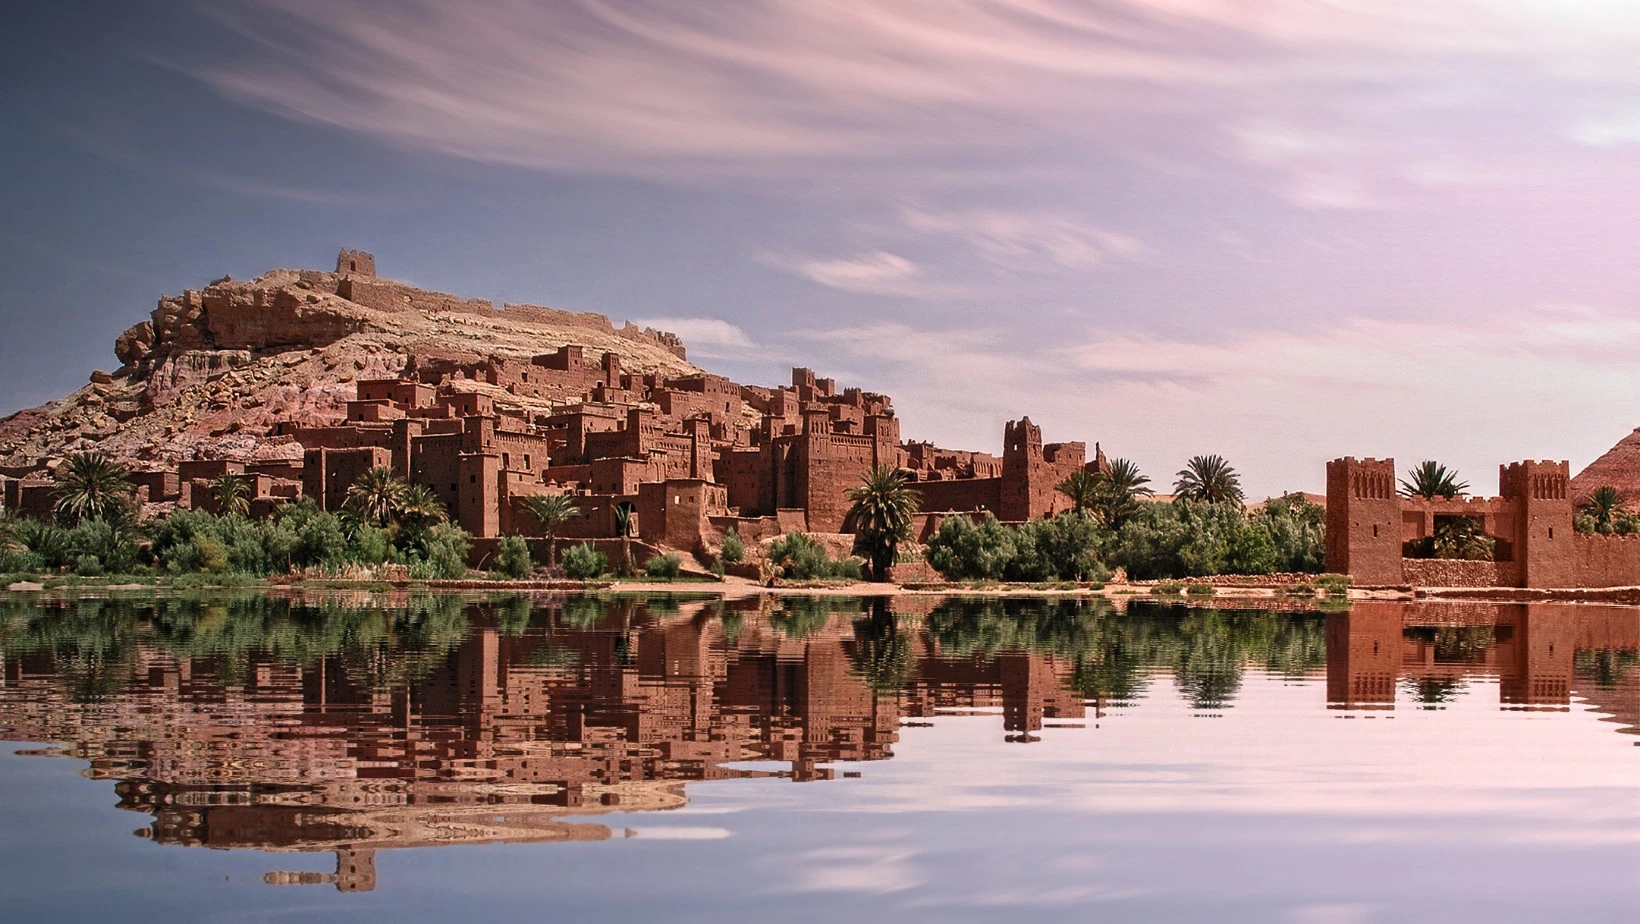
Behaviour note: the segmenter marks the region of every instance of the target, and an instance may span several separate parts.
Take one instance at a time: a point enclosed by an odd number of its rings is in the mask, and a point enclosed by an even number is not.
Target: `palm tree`
[[[1218,455],[1195,456],[1188,461],[1186,467],[1177,473],[1178,479],[1175,484],[1175,492],[1178,499],[1201,502],[1242,504],[1244,495],[1239,483],[1239,475],[1224,458]]]
[[[1097,505],[1102,477],[1084,469],[1078,469],[1068,476],[1055,487],[1056,491],[1067,496],[1073,504],[1073,512],[1081,514],[1089,508]]]
[[[861,483],[847,492],[848,499],[853,502],[844,522],[844,530],[856,532],[857,542],[867,550],[875,581],[886,580],[888,570],[895,561],[899,543],[910,538],[912,520],[919,508],[919,495],[909,487],[905,474],[887,466],[874,466],[863,475]]]
[[[1435,558],[1444,559],[1493,560],[1495,556],[1495,540],[1484,533],[1482,518],[1470,516],[1458,516],[1449,518],[1437,517],[1432,545]]]
[[[1614,520],[1628,509],[1627,501],[1621,490],[1609,485],[1596,488],[1580,506],[1581,511],[1593,519],[1595,523],[1596,531],[1603,534],[1609,534],[1614,531]]]
[[[237,474],[225,473],[211,482],[210,491],[217,504],[219,513],[224,516],[248,516],[250,512],[250,501],[251,485],[247,479]]]
[[[126,516],[132,511],[134,490],[126,469],[101,452],[91,451],[73,455],[55,471],[57,501],[53,510],[59,519],[76,523],[94,519],[117,520]]]
[[[1154,495],[1153,490],[1148,487],[1150,480],[1148,476],[1142,474],[1132,461],[1122,458],[1110,459],[1108,471],[1100,475],[1095,507],[1105,525],[1114,530],[1118,529],[1130,519],[1137,510],[1139,498]]]
[[[1401,492],[1408,497],[1420,496],[1432,500],[1438,497],[1450,500],[1467,493],[1469,488],[1468,483],[1459,481],[1456,471],[1432,460],[1426,460],[1407,471],[1408,477],[1400,481]]]
[[[521,503],[524,512],[537,522],[542,532],[549,539],[549,565],[556,560],[557,532],[566,522],[580,515],[581,511],[575,504],[572,495],[538,495],[525,498]]]
[[[362,522],[370,523],[383,529],[398,518],[408,485],[387,467],[376,467],[364,472],[348,490],[343,509]]]
[[[428,486],[420,484],[406,486],[399,500],[396,518],[400,524],[413,530],[425,529],[449,521],[449,516],[446,507]]]
[[[614,509],[614,523],[617,534],[621,540],[622,556],[622,568],[629,572],[632,571],[630,547],[630,540],[633,524],[634,505],[629,502],[619,502]]]

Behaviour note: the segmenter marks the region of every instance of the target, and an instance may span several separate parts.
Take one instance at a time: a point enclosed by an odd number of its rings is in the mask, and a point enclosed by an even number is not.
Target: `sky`
[[[51,400],[116,364],[111,343],[163,294],[281,266],[328,268],[340,246],[372,250],[382,275],[466,296],[599,312],[680,332],[697,364],[743,381],[777,385],[795,365],[894,397],[905,438],[1000,453],[1003,422],[1029,414],[1050,441],[1083,440],[1135,461],[1165,489],[1188,456],[1219,452],[1236,465],[1251,496],[1324,488],[1324,460],[1345,455],[1443,460],[1488,494],[1499,462],[1548,457],[1583,467],[1640,422],[1640,7],[1627,0],[728,0],[705,4],[644,0],[234,0],[128,3],[66,0],[8,11],[8,49],[0,67],[0,414]]]

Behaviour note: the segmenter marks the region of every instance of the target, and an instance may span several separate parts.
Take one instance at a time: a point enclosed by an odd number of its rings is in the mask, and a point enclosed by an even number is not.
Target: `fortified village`
[[[1002,456],[904,441],[891,399],[794,368],[789,386],[745,386],[689,366],[683,344],[671,333],[614,327],[603,317],[509,304],[505,310],[381,279],[372,254],[343,249],[334,272],[276,271],[248,284],[228,280],[161,300],[151,319],[122,334],[115,350],[124,365],[66,400],[0,421],[0,467],[6,507],[48,517],[53,500],[51,436],[59,453],[99,448],[133,464],[139,497],[151,515],[173,506],[212,509],[208,482],[230,472],[251,481],[253,513],[308,497],[334,511],[360,475],[377,466],[432,490],[473,539],[473,560],[483,560],[502,535],[538,533],[518,502],[535,494],[574,494],[580,514],[558,531],[563,539],[613,540],[623,511],[643,557],[663,548],[688,554],[716,546],[727,529],[752,542],[793,530],[842,537],[849,489],[874,465],[904,470],[921,496],[920,536],[944,513],[989,511],[1004,521],[1023,521],[1068,509],[1070,501],[1054,488],[1074,470],[1101,471],[1106,459],[1080,442],[1043,444],[1040,428],[1027,418],[1006,424]],[[507,351],[483,352],[484,338],[418,335],[417,322],[451,328],[506,324],[523,337]],[[172,423],[152,444],[134,447],[127,432],[141,419],[199,399],[210,394],[200,413]],[[257,365],[288,369],[314,365],[303,374],[330,387],[349,382],[353,393],[326,406],[309,396],[313,384],[258,378]],[[321,355],[333,345],[361,339],[352,358]],[[222,425],[204,433],[197,422],[212,411]],[[553,344],[555,350],[532,353],[520,348]],[[282,408],[266,393],[283,394]]]
[[[48,517],[54,500],[51,466],[69,453],[97,449],[131,465],[146,516],[178,507],[212,509],[209,481],[227,473],[250,481],[254,514],[306,498],[335,511],[359,476],[379,466],[432,491],[473,539],[473,561],[485,560],[503,535],[540,533],[519,502],[537,494],[572,494],[579,512],[557,535],[631,550],[637,563],[663,549],[688,555],[713,550],[730,529],[753,543],[797,529],[847,552],[847,492],[874,466],[905,472],[921,501],[913,535],[925,539],[946,514],[987,511],[1006,523],[1050,516],[1071,506],[1055,487],[1074,471],[1106,472],[1106,457],[1080,441],[1048,444],[1028,417],[1005,424],[1001,456],[905,441],[890,398],[794,368],[789,386],[741,385],[693,366],[676,335],[629,325],[618,329],[601,315],[464,299],[380,278],[371,253],[343,249],[332,272],[278,269],[248,283],[225,279],[160,301],[151,318],[124,332],[115,344],[120,370],[94,373],[88,386],[57,402],[0,419],[0,502],[25,516]],[[1640,586],[1640,537],[1579,534],[1573,526],[1576,503],[1602,484],[1640,495],[1640,430],[1572,479],[1567,462],[1528,461],[1500,467],[1499,497],[1430,500],[1398,493],[1394,460],[1341,458],[1327,464],[1327,566],[1362,585],[1556,588]],[[1471,518],[1496,542],[1493,561],[1413,558],[1405,550],[1453,518]],[[616,543],[623,520],[637,544]]]

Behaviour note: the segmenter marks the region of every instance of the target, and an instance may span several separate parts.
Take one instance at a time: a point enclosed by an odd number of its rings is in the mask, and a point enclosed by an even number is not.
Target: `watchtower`
[[[1403,582],[1400,502],[1396,490],[1394,459],[1360,459],[1347,457],[1327,462],[1327,509],[1326,562],[1329,571],[1348,574],[1360,585],[1397,585]]]
[[[373,254],[360,250],[354,250],[343,248],[338,253],[336,269],[336,273],[341,274],[374,278],[377,274]]]
[[[1548,588],[1570,586],[1574,583],[1575,561],[1573,550],[1573,507],[1570,491],[1569,464],[1565,461],[1527,461],[1500,466],[1500,495],[1514,502],[1518,512],[1515,527],[1516,558],[1521,562],[1522,586]]]
[[[1041,488],[1037,483],[1043,476],[1043,449],[1041,428],[1026,418],[1006,423],[1002,467],[1002,481],[998,515],[999,519],[1010,522],[1025,521],[1031,519],[1034,493]]]

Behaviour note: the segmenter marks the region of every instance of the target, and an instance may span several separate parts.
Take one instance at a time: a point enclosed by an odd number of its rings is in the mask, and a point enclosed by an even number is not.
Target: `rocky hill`
[[[245,283],[222,278],[201,289],[162,298],[150,318],[126,330],[114,344],[119,370],[93,372],[89,384],[65,398],[0,419],[0,470],[21,470],[70,452],[98,449],[129,462],[169,463],[194,458],[253,460],[300,457],[301,447],[268,431],[278,422],[320,423],[341,417],[359,379],[391,377],[419,364],[446,368],[491,357],[530,357],[574,342],[593,352],[617,352],[626,370],[681,375],[697,372],[676,336],[630,325],[618,328],[602,315],[509,304],[499,311],[487,300],[461,298],[377,278],[370,254],[343,250],[337,272],[279,269]]]
[[[1571,480],[1570,487],[1573,500],[1580,503],[1585,500],[1597,489],[1603,486],[1613,486],[1621,491],[1630,504],[1640,501],[1640,429],[1635,429]]]

